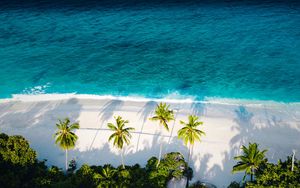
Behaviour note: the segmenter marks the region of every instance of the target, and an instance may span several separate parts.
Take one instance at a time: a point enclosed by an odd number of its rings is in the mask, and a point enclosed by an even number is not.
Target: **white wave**
[[[174,99],[168,97],[168,98],[157,99],[155,98],[147,98],[140,96],[122,96],[102,95],[83,94],[69,93],[67,94],[14,94],[11,99],[3,99],[5,100],[30,101],[45,101],[58,100],[62,100],[74,98],[79,99],[85,99],[106,100],[120,100],[124,101],[141,102],[146,102],[153,101],[157,102],[178,103],[192,103],[197,102],[190,98]]]
[[[22,93],[30,95],[31,95],[45,94],[46,93],[46,89],[50,87],[50,85],[52,84],[48,83],[44,85],[33,86],[35,87],[25,88],[22,92]]]
[[[152,101],[156,102],[177,103],[194,103],[213,104],[226,105],[230,105],[241,106],[239,105],[248,106],[257,106],[257,107],[266,105],[270,106],[274,105],[278,106],[279,105],[300,105],[300,102],[286,103],[274,101],[260,100],[252,100],[240,99],[228,98],[210,97],[206,97],[200,101],[195,99],[197,97],[180,95],[179,93],[173,93],[164,97],[160,99],[154,98],[146,98],[142,96],[123,96],[103,95],[81,94],[72,93],[62,94],[57,93],[49,94],[41,94],[18,94],[12,95],[12,98],[6,99],[1,99],[0,101],[4,102],[9,101],[23,101],[27,102],[32,101],[46,101],[61,100],[65,100],[73,98],[80,99],[108,100],[119,100],[123,101],[142,102],[147,102]]]

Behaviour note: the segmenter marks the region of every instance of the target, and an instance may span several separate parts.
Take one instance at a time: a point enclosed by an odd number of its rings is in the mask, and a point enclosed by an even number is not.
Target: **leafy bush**
[[[231,182],[229,186],[226,188],[240,188],[241,187],[239,183],[235,181]]]
[[[0,155],[1,159],[9,164],[14,165],[24,166],[28,164],[33,164],[36,160],[36,152],[32,149],[30,147],[28,142],[24,137],[20,136],[9,136],[5,134],[1,133],[3,134],[0,134]]]
[[[267,163],[266,163],[261,166],[259,171],[257,171],[256,180],[255,182],[247,183],[247,187],[300,187],[300,161],[296,159],[295,158],[294,167],[294,171],[291,170],[292,166],[292,158],[288,157],[286,161],[283,161],[279,160],[277,164]]]
[[[216,186],[212,184],[206,183],[199,181],[198,181],[194,183],[190,186],[188,187],[191,188],[216,188]]]
[[[157,169],[156,166],[158,161],[157,158],[153,157],[149,159],[146,168],[148,174],[148,178],[151,186],[156,187],[166,187],[168,182],[169,181],[174,178],[176,179],[180,179],[184,177],[187,173],[187,163],[186,163],[182,154],[178,152],[173,152],[165,155],[163,159],[161,161]]]
[[[36,153],[30,146],[28,142],[24,137],[20,136],[9,136],[2,133],[0,136],[0,183],[1,187],[8,188],[46,187],[50,187],[51,183],[58,181],[63,181],[64,177],[63,173],[56,167],[52,167],[49,170],[45,164],[45,161],[38,161],[36,158]]]

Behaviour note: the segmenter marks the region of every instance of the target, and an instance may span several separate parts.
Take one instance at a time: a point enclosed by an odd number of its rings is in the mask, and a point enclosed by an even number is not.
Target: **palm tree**
[[[201,141],[201,139],[200,139],[202,135],[206,135],[204,134],[206,133],[196,128],[204,123],[200,121],[197,120],[200,118],[194,115],[189,115],[188,120],[189,118],[189,122],[187,123],[183,122],[185,121],[180,121],[180,125],[181,124],[185,126],[179,130],[178,131],[178,138],[182,139],[183,140],[185,145],[189,145],[188,160],[187,164],[189,167],[189,163],[191,152],[191,147],[193,151],[193,148],[195,141]],[[189,178],[187,178],[186,188],[189,184]]]
[[[174,120],[174,112],[171,110],[169,110],[169,105],[168,105],[165,103],[161,103],[156,107],[155,112],[155,116],[149,119],[153,121],[158,121],[160,125],[164,127],[168,132],[169,130],[168,122]],[[159,156],[158,160],[157,167],[159,166],[162,152],[162,147],[163,141],[161,141],[160,148]]]
[[[117,119],[115,116],[116,124],[116,125],[109,123],[107,125],[114,133],[109,137],[109,141],[111,141],[113,138],[113,145],[119,149],[121,153],[121,157],[122,163],[123,168],[125,168],[123,156],[123,150],[124,142],[128,145],[129,145],[131,136],[130,131],[132,131],[135,129],[131,127],[129,127],[125,128],[125,124],[129,123],[129,121],[127,120],[123,120],[122,117],[118,116]]]
[[[57,120],[59,121],[56,125],[58,130],[57,131],[54,135],[55,139],[55,143],[59,145],[59,147],[65,150],[65,168],[67,172],[68,164],[68,150],[73,149],[75,146],[78,137],[73,131],[80,128],[78,121],[72,124],[71,125],[69,117],[64,120]]]
[[[197,120],[200,118],[194,115],[189,115],[188,120],[189,118],[189,122],[187,123],[183,122],[185,121],[180,121],[180,125],[181,124],[185,126],[179,130],[178,131],[178,138],[182,139],[183,140],[185,145],[188,146],[189,144],[188,162],[189,163],[190,156],[191,152],[191,148],[194,145],[195,141],[201,141],[201,136],[205,135],[205,132],[204,132],[196,128],[204,123],[200,121]]]
[[[243,145],[242,147],[243,155],[238,156],[234,157],[235,160],[239,160],[238,162],[233,168],[232,172],[235,173],[241,171],[245,171],[245,174],[243,180],[244,181],[247,175],[250,174],[251,178],[251,181],[253,181],[253,175],[255,175],[255,171],[259,168],[260,164],[261,164],[266,161],[265,156],[265,152],[266,154],[267,150],[259,151],[258,146],[258,144],[254,143],[249,143],[248,149],[247,147]]]

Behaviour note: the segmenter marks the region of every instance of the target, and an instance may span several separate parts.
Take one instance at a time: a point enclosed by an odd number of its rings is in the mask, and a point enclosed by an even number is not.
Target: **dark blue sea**
[[[285,102],[300,102],[300,1],[188,1],[92,1],[57,1],[10,1],[2,0],[0,4],[0,98],[11,98],[13,94],[68,93],[122,96],[139,96],[147,98],[164,98],[170,96],[181,98],[190,97],[200,100],[210,97],[238,99],[269,100]]]

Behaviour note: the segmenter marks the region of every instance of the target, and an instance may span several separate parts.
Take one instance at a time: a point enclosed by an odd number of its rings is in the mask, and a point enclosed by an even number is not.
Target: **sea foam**
[[[254,100],[238,99],[230,98],[210,97],[206,97],[202,100],[195,100],[195,97],[189,96],[181,96],[177,94],[175,95],[169,95],[163,98],[157,99],[159,98],[148,98],[141,96],[124,96],[102,95],[80,94],[73,93],[63,94],[53,93],[55,94],[16,94],[12,95],[12,98],[0,99],[0,102],[20,101],[25,102],[46,101],[67,100],[72,98],[86,100],[84,99],[95,100],[117,100],[133,102],[147,102],[152,101],[156,102],[175,103],[198,103],[207,104],[222,105],[245,106],[250,106],[261,107],[266,105],[269,106],[275,106],[294,105],[299,106],[300,102],[286,103],[274,101]]]

